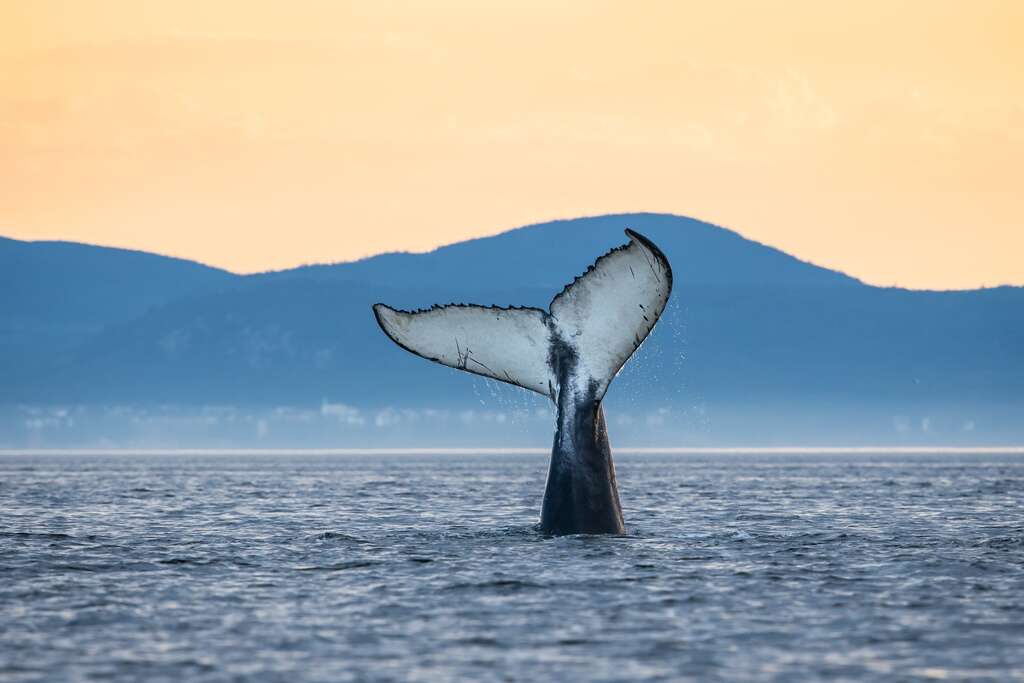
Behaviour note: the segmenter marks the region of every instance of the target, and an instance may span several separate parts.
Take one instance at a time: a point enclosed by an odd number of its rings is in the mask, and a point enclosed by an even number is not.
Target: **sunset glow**
[[[3,3],[0,16],[0,235],[26,239],[64,239],[157,251],[244,272],[355,258],[388,250],[419,250],[549,219],[625,211],[672,212],[706,220],[875,284],[938,288],[1024,283],[1024,207],[1020,168],[1024,154],[1024,2],[705,3],[521,2],[171,2],[35,0]]]

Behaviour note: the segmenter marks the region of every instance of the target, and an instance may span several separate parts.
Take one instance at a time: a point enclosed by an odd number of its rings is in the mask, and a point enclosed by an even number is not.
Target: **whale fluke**
[[[432,361],[532,390],[552,398],[558,408],[558,425],[540,526],[546,533],[622,533],[623,526],[601,401],[616,374],[649,334],[664,309],[672,289],[672,271],[663,253],[642,235],[627,229],[628,243],[610,250],[552,299],[547,312],[538,308],[503,307],[451,304],[415,311],[401,311],[379,303],[372,308],[383,331],[402,348]]]
[[[380,326],[396,344],[415,354],[438,363],[508,383],[555,398],[559,376],[551,355],[565,352],[568,345],[578,358],[577,373],[598,382],[600,399],[613,378],[654,327],[668,299],[672,285],[672,272],[663,254],[650,241],[629,229],[625,231],[632,241],[609,251],[553,298],[548,311],[530,307],[504,307],[461,304],[438,305],[418,311],[399,311],[379,302],[372,307]]]

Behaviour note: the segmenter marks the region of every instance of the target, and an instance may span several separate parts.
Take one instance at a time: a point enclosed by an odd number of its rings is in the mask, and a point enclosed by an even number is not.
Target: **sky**
[[[421,250],[551,219],[629,211],[668,212],[700,218],[874,284],[941,289],[1024,283],[1024,205],[1020,170],[1024,155],[1024,2],[903,2],[603,2],[440,0],[424,2],[138,0],[0,0],[0,235],[25,239],[64,239],[174,254],[242,272],[358,258],[388,250]]]

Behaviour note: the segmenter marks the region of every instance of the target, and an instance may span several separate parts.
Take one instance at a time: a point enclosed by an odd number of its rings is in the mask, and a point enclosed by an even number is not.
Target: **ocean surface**
[[[616,459],[628,536],[545,538],[535,531],[548,460],[541,455],[7,455],[0,460],[0,681],[585,681],[1024,680],[1024,457],[1017,455],[662,455],[619,455]]]

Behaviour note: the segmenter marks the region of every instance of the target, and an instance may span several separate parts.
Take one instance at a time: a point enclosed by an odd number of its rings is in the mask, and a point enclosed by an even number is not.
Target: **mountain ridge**
[[[1024,284],[1005,283],[964,288],[922,288],[888,284],[873,284],[843,270],[823,265],[788,252],[769,243],[745,236],[737,230],[706,221],[677,214],[658,212],[620,212],[611,214],[603,214],[554,219],[514,227],[491,234],[443,244],[424,251],[387,251],[347,260],[302,263],[292,266],[242,273],[184,256],[178,256],[128,247],[122,247],[70,240],[31,240],[0,235],[0,256],[5,242],[25,245],[82,247],[108,251],[151,256],[174,261],[192,264],[208,269],[218,271],[240,279],[297,275],[304,272],[346,267],[393,257],[412,257],[432,255],[450,248],[480,242],[530,229],[601,219],[615,220],[647,217],[692,222],[727,234],[750,244],[779,254],[807,266],[836,274],[859,284],[880,289],[892,289],[916,292],[969,292],[1004,288],[1024,289]]]
[[[582,273],[595,258],[624,240],[624,228],[634,229],[675,254],[673,269],[681,273],[682,283],[712,283],[724,280],[703,262],[689,260],[689,254],[698,252],[709,256],[730,253],[767,281],[769,272],[777,282],[821,284],[826,280],[843,285],[864,284],[851,276],[804,261],[777,249],[746,238],[734,231],[694,219],[669,214],[625,213],[583,218],[557,220],[523,226],[491,236],[477,238],[442,246],[427,252],[389,252],[354,261],[311,265],[250,275],[246,277],[269,279],[301,275],[384,283],[381,274],[387,273],[389,283],[412,284],[413,278],[429,278],[436,281],[439,272],[456,262],[464,269],[459,275],[465,280],[482,280],[493,275],[496,266],[500,277],[513,278],[547,286],[564,286],[566,272]],[[529,248],[531,258],[510,261],[502,258],[502,251],[513,245],[518,249]],[[486,263],[484,267],[474,269],[474,260]],[[465,257],[471,252],[475,253],[473,260]]]
[[[622,212],[619,213],[556,219],[518,226],[492,234],[444,244],[425,251],[387,251],[349,260],[303,263],[288,267],[241,273],[193,259],[137,249],[66,240],[25,240],[0,235],[0,242],[13,242],[27,245],[81,247],[107,250],[129,254],[143,254],[181,262],[187,262],[242,278],[295,274],[304,271],[316,271],[357,265],[382,259],[436,255],[451,248],[464,246],[471,247],[481,242],[535,229],[563,226],[581,222],[603,220],[627,222],[633,220],[642,221],[646,219],[683,221],[716,231],[731,238],[743,241],[814,268],[835,273],[864,284],[859,278],[839,270],[820,265],[789,253],[770,244],[746,237],[735,230],[705,221],[675,214],[651,212]]]

